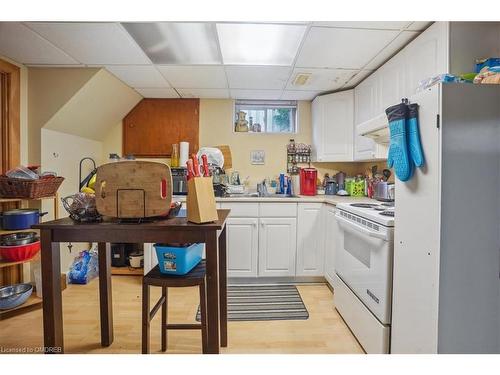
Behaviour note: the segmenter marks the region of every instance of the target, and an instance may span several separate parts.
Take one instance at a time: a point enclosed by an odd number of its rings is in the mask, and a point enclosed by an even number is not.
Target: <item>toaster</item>
[[[379,182],[375,184],[374,194],[373,198],[379,201],[387,202],[391,202],[395,200],[395,184],[393,183],[389,183],[385,181],[379,181]]]

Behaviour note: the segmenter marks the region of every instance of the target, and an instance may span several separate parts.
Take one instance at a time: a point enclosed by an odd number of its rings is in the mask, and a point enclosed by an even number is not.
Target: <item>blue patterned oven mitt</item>
[[[414,103],[408,105],[408,117],[407,126],[408,138],[408,142],[410,157],[416,167],[422,167],[424,164],[424,157],[421,144],[419,132],[418,113],[418,104]]]
[[[387,164],[389,168],[393,168],[397,177],[402,181],[407,181],[411,178],[413,171],[412,163],[410,163],[407,142],[407,134],[406,121],[408,109],[406,103],[400,103],[386,109],[386,114],[388,118],[390,133],[390,145],[388,155]]]

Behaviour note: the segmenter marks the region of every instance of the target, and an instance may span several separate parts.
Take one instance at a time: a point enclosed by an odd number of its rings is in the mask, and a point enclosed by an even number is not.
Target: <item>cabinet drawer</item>
[[[242,202],[244,203],[234,202],[221,202],[221,209],[230,209],[231,211],[229,217],[259,217],[259,203],[248,203]]]
[[[260,217],[297,217],[297,203],[260,203]]]

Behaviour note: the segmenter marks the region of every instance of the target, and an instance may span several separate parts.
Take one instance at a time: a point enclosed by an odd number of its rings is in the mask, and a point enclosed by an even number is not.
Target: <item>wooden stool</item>
[[[207,350],[207,328],[206,305],[205,280],[206,272],[205,261],[203,259],[196,267],[187,274],[182,276],[161,274],[158,265],[151,270],[143,279],[142,329],[142,353],[146,354],[150,352],[150,323],[153,318],[159,309],[162,308],[161,339],[162,339],[161,350],[166,352],[167,346],[167,329],[201,329],[202,337],[202,352],[205,354]],[[167,324],[167,311],[168,287],[187,287],[199,285],[201,316],[201,324]],[[157,286],[162,287],[162,296],[150,312],[150,286]]]

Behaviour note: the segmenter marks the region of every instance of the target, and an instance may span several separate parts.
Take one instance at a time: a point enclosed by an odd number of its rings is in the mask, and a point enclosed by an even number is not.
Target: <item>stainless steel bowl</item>
[[[36,232],[16,232],[0,236],[0,246],[17,246],[29,244],[35,242],[39,239]]]
[[[33,291],[33,286],[30,284],[25,283],[21,284],[17,284],[6,286],[0,288],[0,309],[9,309],[14,308],[22,304],[29,298]]]

